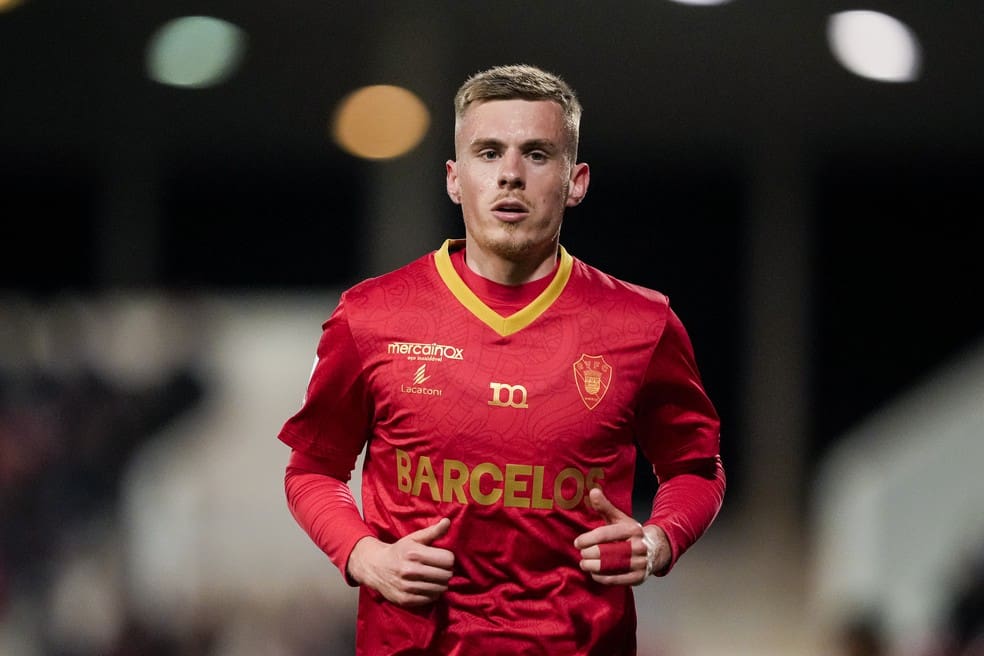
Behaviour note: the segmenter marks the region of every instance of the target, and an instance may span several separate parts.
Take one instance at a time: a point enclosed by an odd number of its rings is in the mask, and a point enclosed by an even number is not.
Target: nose
[[[525,184],[523,169],[523,159],[521,154],[510,150],[503,154],[499,171],[498,182],[500,188],[510,189],[523,188]]]

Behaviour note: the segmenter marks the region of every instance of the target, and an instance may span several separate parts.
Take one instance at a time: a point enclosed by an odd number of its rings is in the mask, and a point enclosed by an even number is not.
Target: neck
[[[559,250],[558,242],[553,242],[545,247],[519,256],[515,259],[510,259],[491,253],[477,245],[474,241],[466,236],[465,262],[471,270],[484,278],[503,285],[518,285],[534,281],[549,275],[555,268]]]

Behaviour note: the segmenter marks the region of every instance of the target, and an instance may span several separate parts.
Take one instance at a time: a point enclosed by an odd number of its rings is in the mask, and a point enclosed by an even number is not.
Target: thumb
[[[450,518],[444,517],[437,522],[431,525],[413,532],[404,537],[408,539],[423,544],[428,545],[447,534],[450,526]]]
[[[600,487],[594,487],[589,492],[588,499],[591,507],[609,524],[622,520],[626,515],[609,501]]]

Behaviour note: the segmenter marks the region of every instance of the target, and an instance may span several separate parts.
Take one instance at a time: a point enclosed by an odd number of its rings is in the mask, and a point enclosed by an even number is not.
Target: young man
[[[352,585],[361,585],[357,629],[358,654],[457,654],[634,655],[636,619],[631,586],[667,572],[713,521],[722,502],[726,482],[719,455],[719,418],[704,391],[686,331],[662,294],[614,279],[568,254],[558,241],[565,209],[581,202],[589,187],[589,166],[576,160],[581,107],[572,89],[557,76],[530,66],[501,66],[467,79],[455,97],[455,159],[446,163],[447,193],[462,209],[466,235],[400,269],[349,288],[325,324],[305,402],[278,435],[292,449],[285,489],[292,514]],[[642,526],[630,516],[637,441],[660,480],[651,516]],[[347,485],[357,457],[368,441],[362,476],[363,517]]]

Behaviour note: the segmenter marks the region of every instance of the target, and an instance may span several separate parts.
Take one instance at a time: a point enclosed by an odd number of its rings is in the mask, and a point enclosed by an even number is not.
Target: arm
[[[278,438],[293,448],[285,476],[285,490],[290,511],[315,544],[326,553],[350,584],[366,585],[396,604],[413,605],[433,600],[446,589],[453,563],[452,552],[430,546],[431,542],[446,533],[449,522],[443,521],[404,537],[391,545],[381,542],[362,518],[347,482],[370,433],[373,413],[371,398],[363,373],[362,362],[346,316],[344,299],[326,323],[318,348],[318,355],[301,409],[285,423]]]
[[[667,322],[649,366],[637,416],[637,433],[643,452],[651,463],[659,484],[654,499],[652,513],[643,525],[657,527],[663,531],[672,555],[664,567],[654,571],[658,575],[666,574],[685,551],[700,538],[713,521],[721,507],[726,486],[726,479],[719,453],[720,420],[712,403],[705,393],[697,368],[691,343],[682,323],[672,310],[668,310]]]
[[[346,482],[327,473],[328,468],[325,463],[295,450],[286,469],[285,480],[285,491],[289,509],[294,518],[314,542],[340,570],[350,584],[358,583],[348,575],[348,561],[355,545],[364,538],[374,534],[361,516],[350,489]]]
[[[656,569],[654,573],[659,576],[666,574],[684,552],[700,538],[713,521],[721,507],[726,487],[726,477],[720,458],[716,457],[710,461],[696,461],[689,464],[689,472],[658,475],[659,484],[650,517],[645,523],[645,527],[659,528],[663,533],[671,556],[664,566]]]
[[[285,486],[289,507],[297,522],[340,569],[350,584],[366,585],[398,605],[413,606],[433,602],[445,591],[452,574],[454,560],[452,552],[430,544],[447,533],[451,522],[445,518],[430,526],[410,534],[390,545],[378,540],[362,519],[348,485],[329,473],[330,465],[294,451],[286,471]]]
[[[581,567],[597,582],[608,585],[638,585],[652,574],[664,576],[680,557],[708,528],[722,505],[726,477],[719,456],[719,422],[715,409],[703,390],[688,337],[678,318],[668,309],[667,322],[649,364],[638,405],[635,432],[646,456],[652,464],[659,483],[650,517],[642,524],[613,506],[600,489],[592,489],[587,499],[592,507],[607,523],[575,539],[575,547],[581,550]]]

